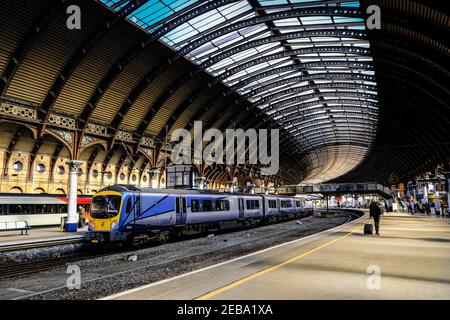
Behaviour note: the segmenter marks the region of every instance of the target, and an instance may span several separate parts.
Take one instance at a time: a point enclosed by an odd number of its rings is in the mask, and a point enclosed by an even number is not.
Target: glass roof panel
[[[223,94],[228,95],[234,92],[240,95],[241,99],[276,120],[299,139],[300,145],[316,148],[320,163],[327,163],[329,154],[338,154],[342,161],[339,165],[328,167],[326,174],[328,178],[336,177],[348,171],[362,160],[371,147],[377,126],[378,117],[377,92],[373,59],[370,54],[370,43],[366,34],[364,18],[359,9],[359,1],[295,0],[258,0],[250,2],[246,0],[149,0],[128,16],[129,20],[150,32],[164,31],[158,39],[172,48],[179,54],[187,58],[217,79],[216,83],[224,83],[227,89]],[[100,0],[115,11],[127,5],[129,1],[115,0]],[[164,27],[174,21],[180,21],[165,32]],[[188,14],[190,18],[185,20],[175,19]],[[364,146],[351,146],[352,140]],[[205,5],[209,5],[208,10],[200,11]]]

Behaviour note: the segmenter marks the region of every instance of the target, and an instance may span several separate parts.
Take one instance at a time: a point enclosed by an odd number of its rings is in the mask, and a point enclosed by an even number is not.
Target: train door
[[[281,203],[280,199],[275,200],[277,201],[277,214],[280,215],[281,213]]]
[[[239,215],[239,219],[243,219],[244,217],[245,212],[244,205],[244,199],[241,197],[238,198]]]
[[[181,196],[175,198],[176,200],[176,225],[181,225],[186,223],[187,214],[186,213],[186,198]]]

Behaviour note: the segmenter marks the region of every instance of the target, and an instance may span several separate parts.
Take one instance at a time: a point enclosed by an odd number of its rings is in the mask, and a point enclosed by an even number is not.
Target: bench
[[[21,235],[23,235],[24,230],[25,231],[27,236],[28,230],[32,229],[29,226],[27,221],[19,221],[15,222],[0,222],[0,232],[5,231],[21,231]]]

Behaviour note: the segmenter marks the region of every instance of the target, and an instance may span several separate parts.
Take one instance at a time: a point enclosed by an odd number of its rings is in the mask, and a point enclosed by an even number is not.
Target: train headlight
[[[114,229],[117,225],[117,222],[112,222],[110,226],[112,228],[110,229]]]

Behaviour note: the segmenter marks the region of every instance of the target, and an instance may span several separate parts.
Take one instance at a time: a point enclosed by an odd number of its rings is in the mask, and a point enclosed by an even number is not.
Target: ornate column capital
[[[228,187],[232,187],[237,185],[236,181],[227,181],[227,185]]]
[[[75,160],[71,160],[66,162],[66,163],[69,167],[69,171],[74,172],[78,172],[78,171],[83,163],[83,161]]]
[[[160,169],[158,168],[152,168],[152,169],[148,171],[149,175],[150,175],[151,179],[157,178],[160,173]]]

